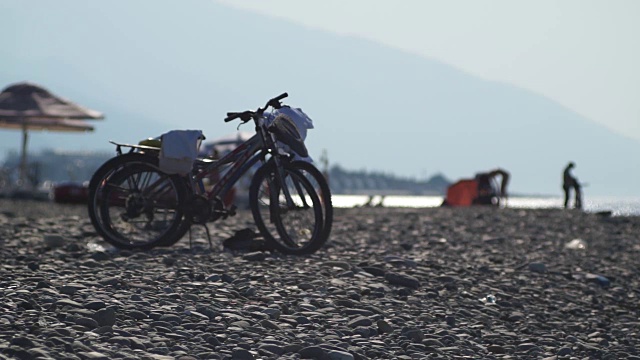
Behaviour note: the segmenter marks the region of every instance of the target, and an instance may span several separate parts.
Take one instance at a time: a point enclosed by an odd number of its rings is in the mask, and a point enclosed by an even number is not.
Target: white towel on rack
[[[199,147],[201,142],[204,137],[201,130],[173,130],[166,133],[161,136],[161,148],[159,160],[159,166],[162,171],[171,174],[188,174],[191,170],[194,162],[197,156]]]

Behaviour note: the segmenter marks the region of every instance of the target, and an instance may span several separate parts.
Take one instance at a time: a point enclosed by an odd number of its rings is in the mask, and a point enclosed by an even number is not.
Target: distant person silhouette
[[[371,194],[368,198],[367,202],[362,205],[362,207],[369,207],[373,206],[373,202],[374,196],[372,195]]]
[[[575,166],[574,162],[570,162],[565,168],[563,174],[563,188],[565,197],[564,198],[564,208],[568,208],[569,199],[571,189],[573,188],[575,192],[575,200],[574,207],[578,209],[582,209],[582,202],[581,187],[578,181],[571,173],[571,171]]]
[[[575,200],[574,207],[577,209],[582,209],[582,201],[581,186],[579,182],[575,179],[574,187],[575,193]]]

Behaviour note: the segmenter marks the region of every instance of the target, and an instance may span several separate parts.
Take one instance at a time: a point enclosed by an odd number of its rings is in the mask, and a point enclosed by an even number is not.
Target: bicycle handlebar
[[[235,119],[240,118],[244,123],[254,118],[261,116],[268,107],[272,107],[278,109],[282,106],[280,102],[284,98],[288,97],[288,93],[285,92],[271,99],[267,102],[263,108],[258,108],[255,112],[249,110],[242,112],[228,112],[227,116],[224,120],[225,122],[229,122]]]
[[[275,107],[273,104],[274,102],[278,104],[276,105],[280,105],[279,102],[280,101],[288,97],[288,93],[286,92],[285,92],[280,95],[276,97],[271,99],[267,104]]]
[[[227,116],[224,120],[226,122],[232,121],[233,120],[240,117],[243,122],[249,121],[253,115],[253,112],[249,111],[244,111],[246,112],[229,112],[228,111]]]

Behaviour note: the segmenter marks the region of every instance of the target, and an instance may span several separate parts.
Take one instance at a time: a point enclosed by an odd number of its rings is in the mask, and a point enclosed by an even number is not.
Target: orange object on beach
[[[473,204],[474,200],[478,195],[478,181],[471,179],[465,179],[457,182],[450,186],[447,191],[446,200],[446,204],[452,206],[469,206]]]
[[[477,173],[474,179],[462,179],[451,185],[447,190],[446,198],[443,202],[442,206],[460,206],[483,205],[493,205],[498,206],[507,199],[507,187],[509,179],[509,173],[502,169],[496,169],[489,172]],[[501,176],[502,180],[500,184],[495,180],[496,176]]]

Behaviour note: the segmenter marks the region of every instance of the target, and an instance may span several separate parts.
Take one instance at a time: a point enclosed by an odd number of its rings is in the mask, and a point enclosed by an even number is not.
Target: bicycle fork
[[[275,213],[285,213],[294,206],[294,203],[288,188],[286,185],[286,180],[283,167],[280,161],[281,160],[274,156],[275,173],[274,171],[275,178],[267,177],[269,183],[270,193],[270,222],[273,223],[277,217]],[[286,206],[282,209],[280,205],[279,194],[281,188],[285,199]]]
[[[270,192],[270,218],[270,222],[274,222],[276,218],[276,212],[282,213],[286,213],[297,208],[290,190],[292,190],[286,185],[287,178],[291,180],[296,192],[302,203],[302,208],[308,208],[310,207],[308,203],[301,184],[294,176],[287,176],[285,173],[284,168],[281,164],[280,160],[276,158],[274,161],[276,169],[275,174],[275,180],[267,176],[269,188],[274,190]],[[279,205],[279,190],[281,187],[285,200],[286,207],[282,208]]]

